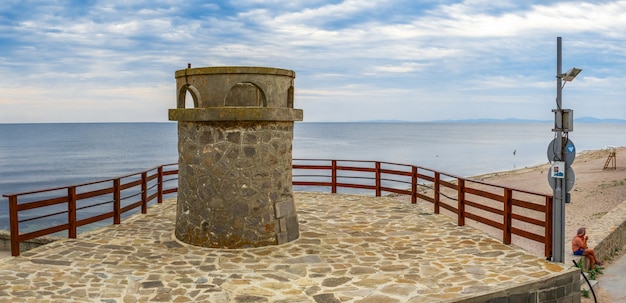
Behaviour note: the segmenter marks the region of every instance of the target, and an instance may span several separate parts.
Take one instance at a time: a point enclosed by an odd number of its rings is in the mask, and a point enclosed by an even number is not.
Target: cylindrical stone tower
[[[178,121],[179,180],[175,235],[181,241],[198,246],[218,248],[245,248],[281,244],[297,239],[299,235],[299,229],[292,191],[292,146],[294,121],[302,121],[302,110],[293,108],[295,71],[262,67],[206,67],[181,69],[175,73],[177,88],[177,109],[169,109],[169,120]],[[185,108],[187,92],[192,96],[194,108]]]

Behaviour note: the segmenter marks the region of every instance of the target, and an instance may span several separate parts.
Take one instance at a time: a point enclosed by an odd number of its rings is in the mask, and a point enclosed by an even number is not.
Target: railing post
[[[434,184],[434,211],[435,215],[440,213],[440,174],[439,172],[435,172],[434,177],[435,177]]]
[[[377,161],[375,163],[375,171],[376,189],[376,196],[379,197],[382,195],[381,188],[381,163]]]
[[[545,249],[545,258],[552,258],[552,248],[553,236],[552,232],[553,218],[553,196],[546,196],[546,208],[545,212],[546,216],[545,220],[546,224],[544,233],[545,235],[545,246],[544,251]]]
[[[69,222],[68,237],[71,238],[77,238],[77,225],[76,218],[77,214],[76,207],[76,187],[71,185],[68,189],[68,224]]]
[[[114,220],[114,224],[120,224],[121,222],[121,192],[120,187],[121,189],[121,183],[120,178],[118,178],[113,180],[113,187],[114,191],[113,193],[114,197],[113,206]]]
[[[464,226],[465,224],[465,219],[464,215],[465,211],[465,205],[464,201],[465,197],[465,180],[460,178],[458,180],[458,189],[457,187],[458,195],[458,226]]]
[[[163,166],[159,166],[158,169],[158,176],[157,183],[158,181],[157,188],[158,194],[157,203],[159,203],[159,204],[163,202]]]
[[[333,193],[337,193],[337,160],[332,160],[332,164],[331,181],[332,183],[331,188],[331,192]]]
[[[417,195],[418,175],[418,169],[416,166],[412,166],[412,179],[411,202],[412,204],[416,204],[417,199]]]
[[[142,172],[141,176],[142,180],[141,185],[141,203],[142,201],[141,209],[141,213],[146,215],[147,211],[147,172]]]
[[[8,196],[9,202],[9,206],[10,228],[10,232],[11,252],[12,256],[20,256],[19,226],[18,211],[18,204],[17,202],[18,198],[16,195]]]
[[[508,188],[504,188],[504,219],[503,242],[505,244],[511,244],[511,239],[512,233],[511,235],[512,219],[511,217],[512,213],[512,189]]]

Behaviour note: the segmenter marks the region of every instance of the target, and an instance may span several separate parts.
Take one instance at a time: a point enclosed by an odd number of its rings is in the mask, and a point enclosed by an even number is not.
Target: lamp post
[[[557,262],[564,262],[565,226],[565,206],[567,194],[573,185],[574,181],[573,171],[570,166],[574,159],[575,155],[575,148],[572,142],[568,138],[568,133],[573,131],[573,111],[571,110],[562,108],[562,89],[566,83],[573,80],[583,69],[573,68],[562,74],[561,37],[557,37],[557,92],[556,101],[557,109],[552,110],[555,114],[555,122],[554,126],[555,138],[549,146],[548,151],[548,157],[552,164],[548,178],[550,184],[553,189],[553,223],[552,230],[553,234],[552,249],[552,261]]]

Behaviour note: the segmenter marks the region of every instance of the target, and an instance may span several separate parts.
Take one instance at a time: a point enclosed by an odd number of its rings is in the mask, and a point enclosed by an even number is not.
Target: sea
[[[293,159],[371,160],[415,165],[465,177],[494,172],[510,170],[547,163],[548,144],[554,139],[553,122],[379,122],[333,123],[296,122],[294,128]],[[0,195],[76,184],[112,178],[146,170],[164,164],[177,163],[177,123],[164,122],[160,123],[65,123],[43,124],[0,124]],[[578,123],[569,135],[577,152],[617,147],[626,145],[626,123]],[[0,229],[8,229],[8,199],[0,196]]]

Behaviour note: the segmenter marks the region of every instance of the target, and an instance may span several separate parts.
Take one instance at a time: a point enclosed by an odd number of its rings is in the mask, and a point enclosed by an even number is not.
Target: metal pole
[[[564,223],[565,219],[565,200],[564,198],[566,190],[565,186],[565,174],[563,178],[556,178],[555,187],[553,191],[554,202],[553,203],[553,224],[552,229],[553,233],[552,250],[552,261],[557,262],[564,262],[564,245],[565,241],[564,237],[565,229]],[[556,141],[555,148],[558,152],[560,162],[564,160],[564,154],[562,138],[563,125],[562,124],[562,82],[561,73],[562,75],[561,37],[557,37],[557,95],[556,99],[557,109],[555,115],[555,123]]]
[[[557,94],[556,99],[557,109],[559,112],[557,112],[557,116],[560,116],[560,110],[562,109],[562,80],[561,76],[562,72],[562,38],[557,36]],[[562,120],[556,119],[557,127],[559,133],[562,128]]]

